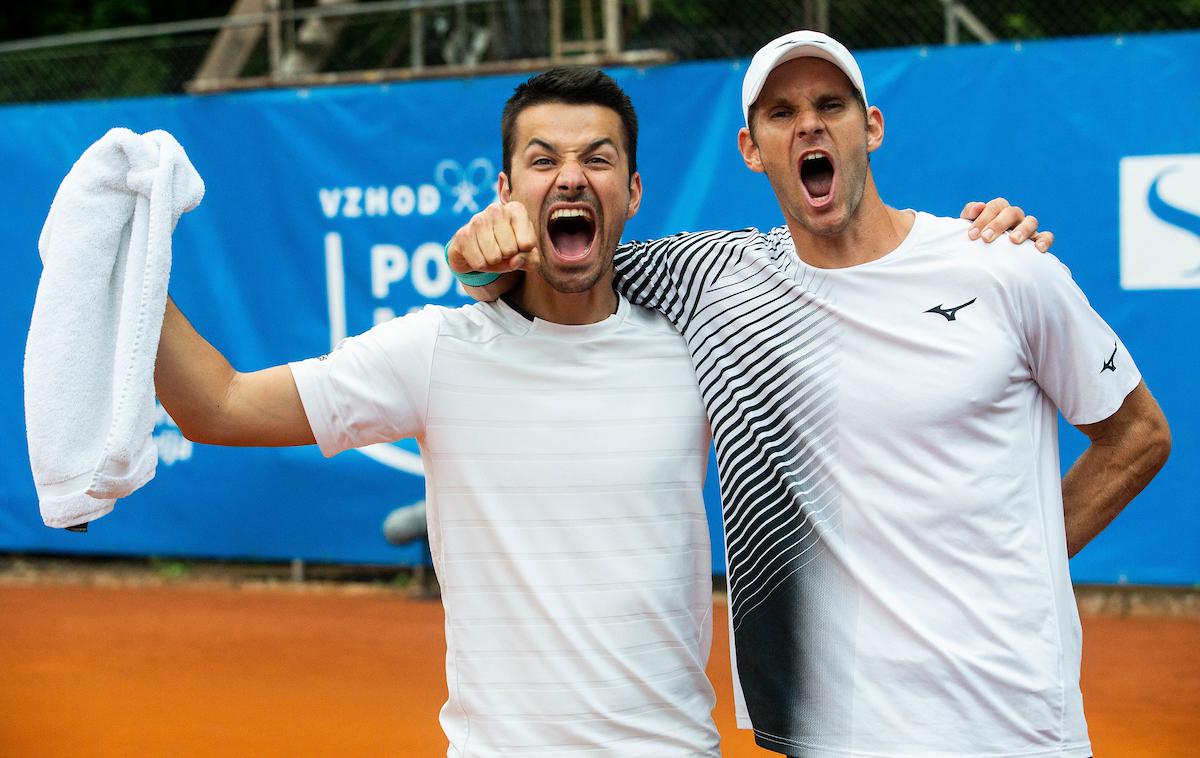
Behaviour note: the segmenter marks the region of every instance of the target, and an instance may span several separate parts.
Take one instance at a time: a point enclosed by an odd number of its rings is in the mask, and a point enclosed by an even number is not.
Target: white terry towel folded
[[[153,372],[164,313],[171,260],[171,235],[181,215],[200,204],[205,185],[176,140],[163,130],[140,135],[120,127],[111,131],[85,151],[60,185],[37,244],[43,263],[26,349],[24,369],[26,421],[31,466],[43,521],[49,527],[75,527],[111,512],[117,499],[129,494],[154,477],[158,457],[152,438],[155,416]]]

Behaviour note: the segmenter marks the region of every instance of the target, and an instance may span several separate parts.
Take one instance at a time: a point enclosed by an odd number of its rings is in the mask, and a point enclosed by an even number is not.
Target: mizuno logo
[[[948,308],[943,308],[940,304],[929,309],[924,313],[935,313],[944,316],[947,321],[955,321],[957,312],[962,309],[976,302],[976,297],[971,300],[956,307]]]
[[[1114,361],[1117,350],[1117,345],[1115,342],[1113,352],[1103,365],[1100,374],[1107,370],[1115,372],[1116,369]]]

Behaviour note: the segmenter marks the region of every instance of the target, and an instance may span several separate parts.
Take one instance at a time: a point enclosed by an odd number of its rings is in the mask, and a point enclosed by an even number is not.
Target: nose
[[[796,129],[796,135],[798,139],[818,137],[825,133],[824,122],[816,108],[802,108],[798,114],[795,121]]]
[[[557,187],[561,192],[574,193],[582,191],[586,186],[586,177],[581,165],[578,161],[572,160],[566,160],[561,167],[557,179]]]

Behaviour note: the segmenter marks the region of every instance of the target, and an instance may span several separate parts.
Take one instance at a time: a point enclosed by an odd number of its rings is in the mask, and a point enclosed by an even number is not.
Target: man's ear
[[[739,130],[738,137],[738,145],[744,161],[747,167],[752,171],[763,174],[764,170],[759,150],[752,137],[748,128],[743,127]]]
[[[640,203],[642,196],[642,183],[640,173],[635,172],[631,178],[630,183],[630,197],[626,214],[626,220],[631,219],[637,212],[640,207]]]
[[[497,195],[502,203],[509,203],[511,195],[511,188],[508,177],[503,171],[498,174]]]
[[[883,142],[884,132],[884,119],[879,108],[870,105],[867,112],[867,149],[868,153],[872,152],[879,148]]]

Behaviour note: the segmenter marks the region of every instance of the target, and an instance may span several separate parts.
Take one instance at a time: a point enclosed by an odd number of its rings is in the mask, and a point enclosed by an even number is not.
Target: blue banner
[[[501,107],[523,75],[456,80],[0,108],[0,162],[7,178],[0,190],[0,227],[9,292],[0,307],[0,426],[10,441],[0,462],[0,550],[409,563],[423,560],[421,547],[390,548],[379,528],[391,508],[423,499],[419,457],[411,441],[348,452],[327,461],[314,449],[220,449],[187,442],[164,412],[155,433],[161,457],[157,478],[80,536],[47,529],[40,523],[24,439],[20,365],[40,267],[35,243],[57,185],[83,150],[113,126],[169,130],[183,145],[208,186],[203,204],[179,222],[170,291],[196,327],[240,369],[250,370],[327,352],[339,339],[424,304],[466,302],[442,260],[442,244],[458,226],[495,197]],[[1055,248],[1097,308],[1121,334],[1172,424],[1175,450],[1166,470],[1072,565],[1077,581],[1193,584],[1200,579],[1200,470],[1195,378],[1200,367],[1200,345],[1187,330],[1200,322],[1200,58],[1200,33],[864,52],[859,57],[870,95],[887,120],[884,147],[872,156],[877,183],[889,204],[956,216],[967,200],[1005,196],[1035,215],[1059,237]],[[776,226],[781,216],[765,179],[746,170],[736,149],[743,60],[611,71],[638,107],[642,129],[638,155],[646,197],[625,236],[647,239],[686,229]],[[714,571],[723,570],[714,464],[706,492],[714,538]],[[1086,446],[1082,434],[1063,428],[1063,461],[1068,465]]]

